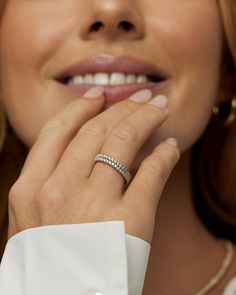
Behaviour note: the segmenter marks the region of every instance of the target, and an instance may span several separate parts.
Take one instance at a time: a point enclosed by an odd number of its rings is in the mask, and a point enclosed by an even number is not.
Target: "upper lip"
[[[159,80],[165,80],[168,76],[167,72],[160,68],[158,68],[149,62],[139,59],[127,56],[113,56],[105,54],[101,55],[95,56],[75,63],[67,67],[54,76],[57,81],[61,82],[65,81],[65,79],[73,77],[79,75],[91,74],[100,73],[108,73],[119,72],[127,74],[141,74],[156,78]]]

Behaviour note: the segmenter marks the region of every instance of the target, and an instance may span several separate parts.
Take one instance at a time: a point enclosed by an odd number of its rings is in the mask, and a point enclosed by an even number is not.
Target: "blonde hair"
[[[206,182],[205,178],[208,179],[208,174],[203,180],[202,171],[207,167],[203,166],[195,167],[198,172],[192,176],[200,181],[193,182],[193,186],[199,190],[199,194],[208,195],[204,199],[208,204],[206,215],[211,211],[213,212],[213,220],[217,220],[219,216],[223,224],[229,222],[236,228],[236,213],[228,210],[221,210],[221,208],[236,208],[236,199],[235,195],[236,189],[235,185],[236,173],[236,121],[227,132],[224,132],[225,141],[225,146],[220,150],[221,156],[218,168],[227,173],[212,173],[212,161],[207,164],[210,171],[211,179],[211,183]],[[7,199],[9,190],[18,177],[22,166],[25,160],[27,154],[27,150],[17,137],[5,119],[3,110],[0,110],[0,197],[0,258],[4,250],[7,239],[8,213]],[[236,51],[236,0],[221,0],[220,5],[227,43],[226,53],[223,57],[226,65],[222,70],[222,80],[226,79],[225,95],[236,95],[235,85],[236,77],[235,71]],[[204,139],[200,141],[205,143],[198,150],[197,155],[204,155],[203,159],[208,158],[209,154],[212,154],[212,150],[206,150],[205,146],[209,144],[209,138],[213,140],[207,131],[207,140]],[[206,192],[213,183],[220,198],[212,200],[211,193]],[[0,0],[0,18],[3,12],[6,0]],[[207,224],[209,220],[203,218],[204,223]],[[214,227],[208,226],[214,232]],[[217,186],[218,182],[222,185]],[[210,131],[214,136],[216,134]],[[197,195],[195,199],[199,199]],[[199,162],[204,162],[205,160]]]

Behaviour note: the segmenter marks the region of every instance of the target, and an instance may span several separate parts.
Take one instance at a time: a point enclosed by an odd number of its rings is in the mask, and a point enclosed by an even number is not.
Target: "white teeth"
[[[149,78],[145,75],[126,74],[120,73],[114,73],[110,74],[104,73],[96,73],[95,75],[91,74],[81,75],[75,76],[69,79],[69,84],[85,84],[106,85],[115,85],[130,84],[135,83],[133,84],[147,83]]]
[[[140,83],[146,83],[148,81],[147,76],[143,75],[139,75],[137,78],[137,82]]]
[[[136,83],[137,77],[136,79],[136,75],[132,74],[128,74],[126,77],[126,83],[130,84],[135,83]]]
[[[82,76],[75,76],[73,79],[73,83],[76,84],[82,84],[84,81]]]
[[[92,74],[86,74],[83,79],[82,75],[81,77],[82,79],[82,83],[85,82],[83,83],[89,84],[93,84],[94,82],[94,78]]]
[[[94,84],[99,85],[108,85],[109,83],[109,75],[104,73],[97,73],[96,75],[95,73],[94,80]]]
[[[110,77],[110,83],[108,84],[113,85],[117,85],[126,84],[126,78],[125,74],[119,73],[112,73]]]

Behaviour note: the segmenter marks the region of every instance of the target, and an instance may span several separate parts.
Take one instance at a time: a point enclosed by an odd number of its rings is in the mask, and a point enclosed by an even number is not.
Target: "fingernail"
[[[97,98],[101,96],[104,92],[104,88],[100,86],[96,86],[91,88],[86,92],[84,93],[83,97],[90,98]]]
[[[148,103],[155,106],[161,109],[165,109],[167,108],[168,100],[167,102],[167,97],[164,95],[158,95],[156,96]]]
[[[172,137],[173,138],[169,138],[166,140],[166,144],[167,143],[175,147],[178,147],[178,143],[177,139]]]
[[[144,89],[140,90],[135,93],[131,96],[130,95],[129,100],[139,103],[144,103],[148,102],[151,98],[152,97],[152,93],[151,90],[147,89]]]

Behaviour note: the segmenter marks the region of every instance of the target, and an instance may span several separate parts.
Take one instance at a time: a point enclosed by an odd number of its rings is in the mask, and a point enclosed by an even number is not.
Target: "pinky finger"
[[[132,207],[130,208],[141,208],[147,212],[151,213],[155,215],[156,209],[158,203],[163,189],[174,167],[177,163],[180,157],[180,152],[178,146],[177,140],[174,138],[170,138],[157,146],[153,151],[151,155],[144,159],[136,175],[127,190],[124,196],[126,200]]]

